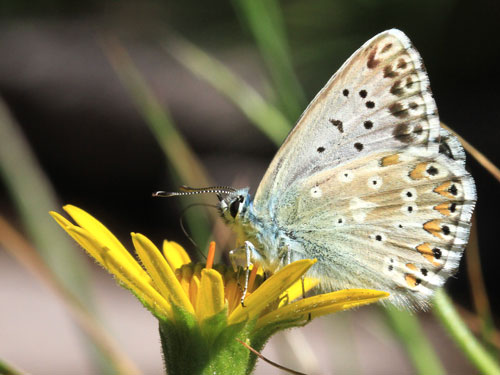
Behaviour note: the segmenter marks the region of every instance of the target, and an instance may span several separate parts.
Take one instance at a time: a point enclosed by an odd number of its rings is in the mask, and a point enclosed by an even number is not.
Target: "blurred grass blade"
[[[169,112],[159,101],[133,62],[127,51],[118,41],[111,39],[106,39],[102,44],[107,57],[118,77],[131,96],[136,106],[153,132],[169,161],[174,167],[178,174],[185,184],[207,186],[211,184],[210,180],[200,161],[183,137],[177,130]]]
[[[133,375],[141,373],[132,362],[123,354],[119,350],[116,344],[99,322],[80,301],[59,282],[53,273],[46,265],[31,245],[25,241],[23,237],[9,224],[7,220],[0,215],[0,247],[6,251],[22,265],[58,296],[66,306],[72,317],[79,326],[92,340],[99,349],[111,362],[114,368],[118,374],[126,374]],[[0,362],[0,374],[3,374],[1,364]]]
[[[0,105],[0,171],[25,227],[37,250],[61,282],[84,302],[90,304],[91,298],[87,283],[89,278],[82,252],[72,251],[73,244],[66,235],[56,227],[47,212],[60,206],[49,182],[43,173],[22,134],[2,101]]]
[[[474,334],[478,335],[482,334],[483,326],[482,328],[483,322],[476,314],[469,311],[464,308],[459,306],[455,306],[459,313],[459,314],[465,322],[467,326]],[[495,357],[497,357],[500,350],[500,332],[494,326],[489,343],[496,349],[492,355]]]
[[[437,375],[447,373],[436,354],[432,349],[432,345],[425,336],[416,315],[412,315],[407,312],[398,310],[393,307],[387,307],[385,310],[391,326],[397,334],[409,355],[411,361],[417,374],[426,375],[430,374]]]
[[[445,129],[449,131],[457,137],[466,151],[481,165],[500,182],[500,169],[496,166],[483,154],[462,137],[450,128],[445,124],[441,122],[441,126]]]
[[[183,65],[199,78],[207,82],[222,94],[244,113],[247,118],[270,139],[279,147],[291,128],[291,124],[280,111],[265,101],[258,92],[233,73],[223,64],[191,43],[178,36],[172,36],[165,45],[168,52]]]
[[[296,121],[306,106],[306,99],[299,81],[296,76],[292,65],[292,61],[281,8],[278,0],[232,0],[239,17],[251,32],[270,73],[275,89],[280,101],[279,107],[283,109],[289,120]]]
[[[494,323],[490,308],[490,304],[486,289],[482,272],[477,233],[476,217],[474,213],[472,217],[472,223],[471,232],[468,245],[465,253],[468,278],[470,283],[474,306],[480,320],[481,333],[484,340],[489,343],[491,352],[496,351],[496,349],[493,342],[492,342],[494,334]]]
[[[500,366],[496,361],[480,343],[468,328],[458,314],[452,302],[446,294],[443,289],[439,289],[436,293],[434,299],[434,307],[433,311],[469,359],[476,367],[481,375],[500,375]]]
[[[0,99],[0,173],[5,183],[25,229],[39,254],[60,282],[83,304],[92,308],[93,304],[88,284],[89,279],[83,252],[79,252],[63,231],[55,225],[48,212],[59,206],[51,185],[38,164],[18,126],[10,114],[4,102]],[[97,354],[96,358],[102,371],[110,371],[112,364],[103,357],[102,353],[93,352],[94,348],[90,348],[92,352]]]
[[[0,375],[20,375],[25,373],[15,368],[7,362],[0,359]]]
[[[198,187],[209,186],[213,185],[201,162],[180,133],[179,133],[169,112],[159,101],[133,62],[125,48],[116,40],[108,38],[101,43],[104,51],[111,65],[158,142],[168,160],[175,179],[183,185]],[[209,224],[207,215],[200,215],[200,210],[195,213],[187,212],[186,217],[188,225],[195,240],[203,248],[209,237]],[[213,203],[213,196],[201,195],[198,197],[206,203]],[[212,209],[206,209],[206,213],[213,218],[218,217],[217,213]],[[189,201],[180,199],[180,204],[186,208]]]

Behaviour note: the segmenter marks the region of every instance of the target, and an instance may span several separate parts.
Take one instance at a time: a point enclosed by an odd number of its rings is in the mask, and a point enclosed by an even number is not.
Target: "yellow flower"
[[[389,295],[384,292],[361,289],[338,291],[295,300],[317,284],[317,280],[302,277],[316,260],[300,260],[287,265],[264,281],[254,267],[250,275],[248,292],[243,307],[241,301],[244,272],[234,272],[232,268],[221,265],[212,266],[212,262],[215,245],[211,246],[208,264],[193,264],[185,250],[177,243],[165,240],[161,251],[143,234],[131,233],[134,248],[140,264],[104,225],[83,210],[69,204],[63,208],[76,221],[75,225],[56,212],[50,212],[58,224],[102,266],[117,278],[118,282],[131,291],[160,321],[160,331],[165,354],[168,338],[162,336],[167,333],[172,336],[176,326],[184,326],[199,333],[208,344],[204,348],[209,352],[227,327],[238,327],[232,337],[236,335],[250,343],[258,348],[275,332],[281,329],[305,324],[310,318],[375,302]],[[167,367],[171,370],[173,365],[167,363]],[[174,362],[181,353],[173,357]]]

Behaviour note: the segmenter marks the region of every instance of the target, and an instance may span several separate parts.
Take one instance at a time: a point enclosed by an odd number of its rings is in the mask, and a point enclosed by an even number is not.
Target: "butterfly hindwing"
[[[394,302],[410,306],[417,305],[423,307],[435,288],[441,285],[455,271],[468,238],[470,217],[473,209],[475,197],[474,185],[470,176],[461,166],[442,155],[429,159],[398,152],[382,152],[349,162],[342,167],[324,170],[306,178],[291,186],[281,199],[291,204],[280,205],[276,212],[281,227],[295,238],[295,257],[318,258],[318,265],[311,273],[320,279],[324,288],[331,289],[366,287],[390,291]]]

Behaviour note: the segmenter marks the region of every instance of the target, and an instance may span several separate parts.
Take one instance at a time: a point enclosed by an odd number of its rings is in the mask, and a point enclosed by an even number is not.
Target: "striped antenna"
[[[216,186],[200,188],[196,188],[190,187],[184,185],[179,188],[180,192],[172,192],[158,191],[152,194],[154,198],[155,197],[164,197],[183,196],[199,194],[211,193],[222,194],[228,194],[232,193],[236,191],[234,188],[226,186]]]

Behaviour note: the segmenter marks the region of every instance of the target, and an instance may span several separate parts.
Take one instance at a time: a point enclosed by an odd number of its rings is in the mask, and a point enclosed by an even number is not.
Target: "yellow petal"
[[[288,289],[282,295],[280,298],[280,307],[291,302],[300,297],[303,297],[305,293],[306,293],[319,284],[319,279],[317,279],[306,277],[302,282],[302,278],[298,280]]]
[[[286,266],[268,279],[247,298],[245,300],[245,307],[239,305],[229,317],[228,324],[233,324],[238,323],[247,319],[252,319],[256,317],[273,301],[277,300],[278,296],[301,278],[316,261],[317,260],[303,259],[292,263]]]
[[[179,268],[183,265],[191,263],[191,260],[189,256],[182,246],[173,241],[166,241],[166,239],[163,243],[163,254],[168,263],[173,270],[175,270]]]
[[[196,311],[198,319],[200,322],[207,318],[213,316],[223,310],[224,306],[224,287],[222,277],[220,273],[213,269],[203,269],[201,273],[201,279],[196,303],[197,307]]]
[[[67,205],[62,208],[75,220],[78,225],[93,235],[101,243],[112,252],[114,257],[118,261],[124,266],[138,270],[142,270],[140,266],[131,255],[114,235],[101,223],[99,221],[83,210],[77,207],[71,205]]]
[[[103,259],[100,254],[101,249],[95,247],[93,243],[88,242],[85,238],[75,234],[71,229],[78,227],[72,223],[58,213],[53,211],[48,212],[64,230],[83,248],[99,263],[104,267],[104,263]]]
[[[190,313],[194,315],[194,309],[187,295],[182,288],[173,271],[169,266],[159,250],[148,238],[140,234],[132,233],[132,239],[137,253],[142,263],[151,277],[156,288],[166,300],[172,303]]]
[[[259,319],[257,323],[257,328],[285,320],[306,319],[310,313],[312,318],[342,310],[346,310],[355,307],[375,302],[380,299],[388,297],[390,293],[366,289],[348,289],[314,296],[302,299],[283,307],[268,313]]]
[[[225,293],[226,299],[228,303],[228,312],[231,313],[240,303],[240,299],[241,293],[240,288],[235,279],[230,278],[226,283],[225,288]]]
[[[193,276],[190,283],[189,284],[189,298],[195,310],[196,310],[197,306],[196,304],[197,302],[197,298],[200,285],[200,280],[197,276]]]
[[[131,290],[149,306],[154,311],[165,317],[169,318],[173,317],[171,306],[150,284],[151,280],[145,271],[140,268],[141,272],[130,268],[120,262],[121,259],[116,259],[110,251],[86,230],[76,226],[67,230],[74,236],[78,238],[78,242],[89,243],[92,247],[100,249],[100,253],[103,259],[103,266],[111,273],[122,283]]]
[[[180,269],[181,277],[180,282],[183,289],[186,294],[189,295],[189,293],[190,283],[193,276],[193,271],[191,267],[184,267]]]

